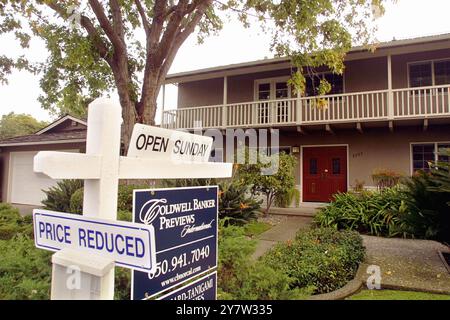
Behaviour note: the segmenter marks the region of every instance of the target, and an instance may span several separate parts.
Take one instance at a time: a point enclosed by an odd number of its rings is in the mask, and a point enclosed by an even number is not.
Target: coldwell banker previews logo
[[[159,217],[159,230],[164,230],[182,226],[182,230],[180,236],[184,237],[189,234],[212,228],[213,223],[215,219],[208,223],[201,222],[203,224],[196,226],[195,223],[195,216],[194,211],[203,209],[214,208],[216,204],[214,199],[206,200],[193,199],[192,202],[186,202],[167,205],[167,199],[163,198],[159,199],[152,199],[146,202],[142,207],[139,213],[140,222],[149,225],[153,223]],[[171,217],[171,215],[178,214],[180,213],[190,213],[190,214]]]

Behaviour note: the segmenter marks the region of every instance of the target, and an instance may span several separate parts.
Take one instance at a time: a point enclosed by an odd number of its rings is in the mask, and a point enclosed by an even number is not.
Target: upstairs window
[[[313,76],[306,76],[306,83],[305,96],[309,97],[318,95],[318,88],[322,79],[326,80],[331,86],[331,90],[328,94],[332,95],[336,94],[340,94],[344,93],[344,85],[343,76],[338,74],[330,73],[324,73]]]
[[[433,85],[432,76],[432,66],[431,61],[430,63],[416,64],[410,65],[409,69],[410,83],[410,87],[420,87],[431,86]]]
[[[430,61],[426,62],[414,63],[409,65],[409,87],[425,87],[430,86],[450,84],[450,60],[439,60],[437,61]]]
[[[447,61],[439,61],[434,63],[435,79],[435,85],[442,85],[449,84],[450,82],[450,60],[445,60]]]

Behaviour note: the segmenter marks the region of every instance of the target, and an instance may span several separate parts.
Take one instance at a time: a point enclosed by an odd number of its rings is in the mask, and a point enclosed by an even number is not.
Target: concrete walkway
[[[254,259],[259,258],[269,250],[278,242],[286,241],[295,238],[295,234],[301,229],[309,228],[312,222],[312,217],[292,216],[286,216],[286,218],[277,225],[265,232],[261,234],[258,238],[258,243],[255,251],[252,257]]]
[[[368,265],[379,265],[381,272],[381,289],[396,289],[450,294],[450,275],[439,256],[438,251],[450,252],[449,248],[444,245],[434,241],[391,238],[384,238],[369,236],[362,236],[366,250],[366,260],[360,269],[364,271],[359,275],[362,279],[364,286],[369,275],[366,272]]]

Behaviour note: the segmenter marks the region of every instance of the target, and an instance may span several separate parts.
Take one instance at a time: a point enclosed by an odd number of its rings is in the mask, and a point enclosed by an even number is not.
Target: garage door
[[[37,150],[32,152],[12,152],[10,155],[10,200],[9,198],[10,203],[33,205],[41,205],[41,201],[46,197],[42,189],[46,190],[50,187],[56,185],[56,180],[51,179],[45,175],[33,172],[33,157],[37,154]],[[76,150],[66,150],[64,151],[77,152]]]

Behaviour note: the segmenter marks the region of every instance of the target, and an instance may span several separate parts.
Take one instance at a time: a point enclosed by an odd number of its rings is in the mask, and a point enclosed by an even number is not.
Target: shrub
[[[8,240],[12,238],[19,233],[28,236],[32,237],[33,231],[33,227],[31,221],[31,216],[23,217],[19,213],[18,209],[12,207],[11,205],[7,204],[0,203],[0,240]]]
[[[83,210],[83,204],[84,188],[80,188],[73,193],[70,199],[70,213],[82,214]]]
[[[308,291],[300,288],[292,288],[293,279],[276,269],[266,265],[260,261],[252,261],[250,257],[255,249],[256,241],[246,238],[244,228],[236,226],[230,225],[226,227],[222,225],[219,232],[219,255],[218,278],[218,298],[230,300],[233,299],[251,299],[258,300],[285,299],[300,299],[304,298],[308,295]]]
[[[10,205],[0,203],[0,299],[49,299],[50,295],[51,273],[51,258],[52,252],[36,248],[33,239],[33,228],[31,216],[21,217],[17,209],[12,208]],[[130,270],[117,267],[115,275],[115,298],[129,300],[130,296],[131,275]],[[131,212],[118,211],[118,220],[131,221]]]
[[[356,232],[350,231],[339,231],[329,228],[320,228],[306,232],[300,231],[294,240],[283,243],[277,245],[263,257],[262,262],[266,265],[279,272],[283,273],[293,280],[292,286],[299,288],[313,289],[315,293],[326,293],[337,289],[343,286],[354,277],[359,264],[364,260],[364,249],[360,235]]]
[[[405,188],[403,192],[405,196],[408,207],[408,211],[403,218],[403,228],[405,232],[418,238],[433,239],[450,242],[450,209],[448,205],[450,201],[450,192],[445,192],[445,186],[441,184],[440,176],[446,178],[445,174],[449,174],[447,168],[447,173],[442,167],[441,170],[434,169],[429,173],[419,172],[405,182]]]
[[[239,223],[241,224],[256,219],[260,209],[261,201],[254,200],[253,196],[249,196],[248,186],[240,183],[235,179],[234,179],[229,182],[222,182],[219,186],[219,218],[223,219],[228,217],[232,220],[226,220],[235,223]]]
[[[47,251],[35,248],[34,240],[22,234],[18,234],[9,240],[0,240],[0,299],[8,299],[12,300],[21,299],[48,299],[50,294],[51,270],[50,257],[52,253]]]
[[[62,212],[70,212],[70,204],[72,195],[79,189],[83,187],[83,180],[63,180],[58,182],[57,181],[57,185],[52,187],[47,190],[43,190],[46,195],[46,199],[43,200],[42,203],[44,205],[45,209]]]
[[[277,207],[286,208],[290,206],[293,201],[295,201],[295,206],[298,207],[300,202],[300,192],[295,186],[292,188],[285,191],[287,192],[277,194],[275,198],[275,204]]]
[[[276,155],[268,156],[259,153],[256,155],[249,150],[245,149],[247,159],[253,158],[258,160],[256,164],[248,163],[237,165],[237,176],[245,184],[250,186],[253,193],[265,196],[266,200],[266,207],[264,211],[267,215],[268,214],[272,205],[278,196],[281,199],[289,195],[289,194],[295,186],[295,180],[293,172],[296,164],[296,157],[282,152]],[[276,167],[273,167],[273,161],[275,156],[278,156]],[[274,173],[271,169],[275,169]]]
[[[402,219],[405,213],[408,209],[406,205],[406,198],[399,187],[395,188],[389,188],[374,192],[368,191],[363,191],[357,194],[349,192],[336,194],[332,202],[324,208],[321,208],[315,217],[315,222],[322,227],[331,227],[335,229],[339,229],[356,230],[360,232],[378,236],[398,236],[404,232],[402,223]]]
[[[378,169],[373,172],[372,177],[373,180],[379,190],[387,188],[391,188],[399,184],[400,181],[402,177],[402,175],[398,173],[391,170],[383,169]]]
[[[125,211],[132,212],[133,208],[132,209],[133,203],[133,190],[138,189],[149,189],[149,186],[145,185],[144,185],[123,184],[119,185],[118,198],[118,210],[121,211]]]

